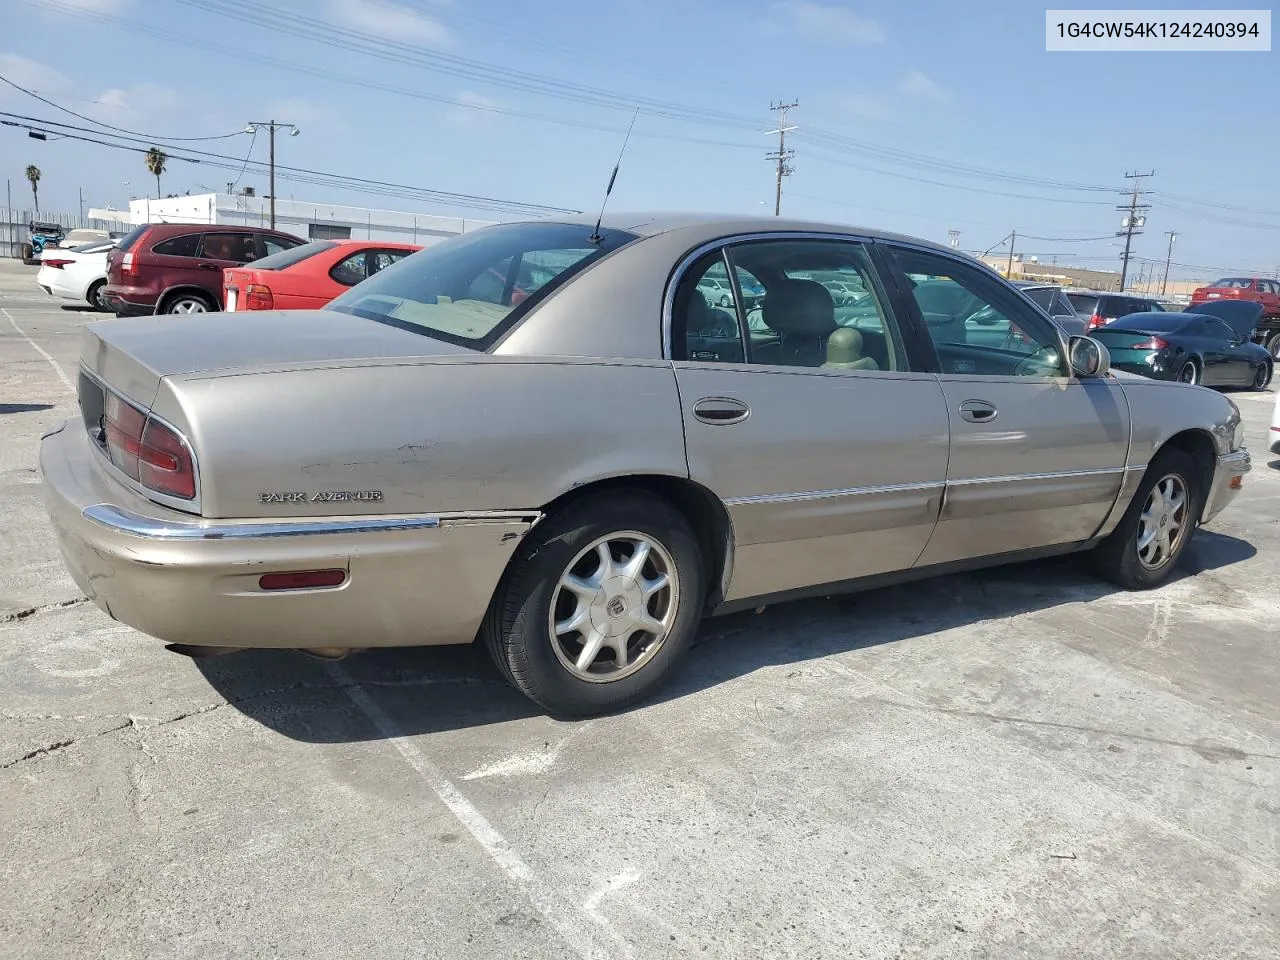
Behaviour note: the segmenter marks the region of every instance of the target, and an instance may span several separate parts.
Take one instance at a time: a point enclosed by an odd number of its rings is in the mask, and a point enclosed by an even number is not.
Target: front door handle
[[[962,403],[959,408],[961,417],[967,421],[975,423],[983,423],[992,421],[997,417],[998,411],[991,403],[981,400],[969,400]]]
[[[699,399],[693,406],[694,417],[705,423],[717,425],[731,424],[741,422],[749,416],[750,410],[746,404],[731,398],[713,397]]]

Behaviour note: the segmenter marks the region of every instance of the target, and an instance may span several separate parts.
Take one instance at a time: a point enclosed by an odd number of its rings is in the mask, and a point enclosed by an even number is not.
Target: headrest
[[[784,334],[798,334],[818,337],[830,335],[837,327],[833,300],[827,288],[816,281],[808,280],[788,279],[770,284],[761,305],[763,323],[772,330]]]
[[[830,335],[827,344],[827,362],[833,364],[851,363],[860,359],[862,355],[863,338],[860,332],[853,328],[844,327],[837,330]]]

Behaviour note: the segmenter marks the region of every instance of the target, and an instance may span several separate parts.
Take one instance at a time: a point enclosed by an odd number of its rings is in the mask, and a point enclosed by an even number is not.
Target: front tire
[[[1273,377],[1273,364],[1269,361],[1260,364],[1253,380],[1253,389],[1259,391],[1265,391]]]
[[[1274,360],[1280,361],[1280,332],[1271,337],[1267,342],[1266,347]]]
[[[1196,528],[1204,495],[1200,473],[1194,460],[1182,450],[1169,448],[1162,451],[1152,460],[1134,497],[1115,530],[1095,548],[1093,558],[1097,572],[1106,579],[1128,590],[1144,590],[1157,587],[1167,580],[1179,561]]]
[[[495,595],[481,632],[487,649],[496,666],[516,688],[555,716],[584,717],[617,711],[655,693],[694,640],[705,596],[703,560],[695,537],[684,517],[665,501],[638,490],[593,497],[571,505],[537,525],[517,551]]]

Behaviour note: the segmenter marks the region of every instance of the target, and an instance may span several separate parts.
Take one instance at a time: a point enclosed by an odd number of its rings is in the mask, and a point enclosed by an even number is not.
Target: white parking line
[[[578,957],[588,960],[635,956],[630,946],[610,930],[604,918],[597,918],[593,909],[586,910],[597,923],[596,929],[581,915],[547,890],[528,865],[484,816],[416,745],[340,664],[330,661],[324,665],[346,691],[348,695],[505,874],[521,891]],[[608,949],[600,943],[600,934],[605,934],[609,941]]]
[[[73,395],[77,392],[75,386],[55,359],[28,335],[19,325],[7,309],[0,307],[0,313],[4,313],[12,326],[19,335],[45,359],[51,364],[61,381]]]

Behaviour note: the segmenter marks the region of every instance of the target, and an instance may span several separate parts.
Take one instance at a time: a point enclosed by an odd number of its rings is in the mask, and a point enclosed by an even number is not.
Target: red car
[[[1224,300],[1243,300],[1261,303],[1263,310],[1251,340],[1266,346],[1276,360],[1280,362],[1280,281],[1267,278],[1247,278],[1235,277],[1221,279],[1208,286],[1197,288],[1193,293],[1188,311],[1193,311],[1197,305]]]
[[[102,294],[103,303],[118,315],[213,312],[221,309],[222,269],[269,256],[304,244],[302,239],[283,232],[248,226],[164,223],[140,225],[119,241],[107,255],[106,267],[107,281]]]
[[[264,258],[237,268],[223,270],[225,311],[299,309],[316,309],[324,305],[373,274],[421,249],[419,245],[367,240],[317,240]]]

